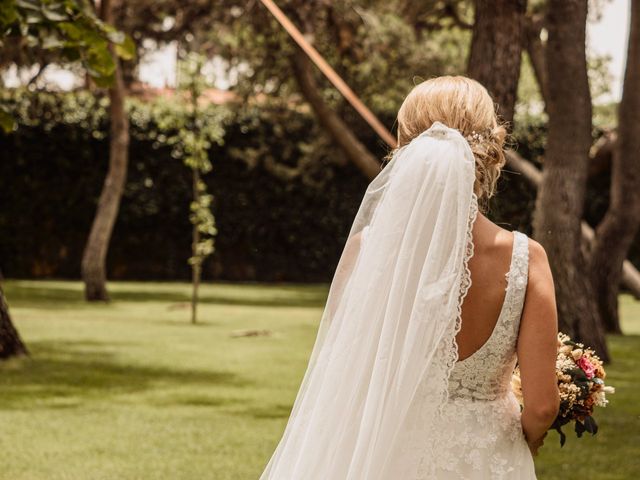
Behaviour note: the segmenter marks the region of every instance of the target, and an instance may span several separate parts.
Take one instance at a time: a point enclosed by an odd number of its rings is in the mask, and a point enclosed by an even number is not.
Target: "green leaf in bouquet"
[[[577,435],[578,438],[581,438],[583,434],[586,430],[586,428],[584,424],[578,420],[576,420],[575,423],[575,431]]]
[[[592,416],[586,416],[584,422],[584,426],[586,431],[594,435],[596,434],[598,430],[598,426],[595,420]]]
[[[569,370],[569,374],[571,375],[574,380],[584,381],[588,381],[588,379],[585,372],[580,368],[573,368]]]
[[[567,423],[566,419],[560,416],[558,416],[553,423],[550,428],[555,430],[558,432],[560,439],[560,446],[563,447],[566,441],[566,436],[564,432],[562,430],[562,426]]]
[[[554,429],[559,433],[560,439],[560,446],[563,447],[566,442],[566,435],[562,430],[560,426],[559,426]]]

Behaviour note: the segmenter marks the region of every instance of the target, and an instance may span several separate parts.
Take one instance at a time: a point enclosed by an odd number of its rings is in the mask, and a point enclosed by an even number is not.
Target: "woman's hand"
[[[543,446],[544,442],[544,438],[546,437],[547,433],[545,432],[543,436],[538,439],[534,441],[527,441],[530,450],[533,456],[535,456],[538,454],[538,450]]]

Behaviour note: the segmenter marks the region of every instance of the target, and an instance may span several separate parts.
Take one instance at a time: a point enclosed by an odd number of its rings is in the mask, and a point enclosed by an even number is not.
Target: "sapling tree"
[[[172,146],[172,157],[181,160],[191,172],[192,188],[192,195],[189,212],[189,217],[192,227],[191,255],[188,261],[192,271],[191,322],[197,323],[198,294],[201,281],[203,263],[214,251],[215,246],[214,241],[217,232],[214,215],[212,211],[214,197],[207,191],[207,186],[203,179],[212,169],[209,151],[213,143],[222,144],[224,131],[222,124],[224,116],[223,108],[211,108],[203,97],[203,93],[209,84],[203,71],[206,65],[206,58],[199,53],[181,51],[178,67],[178,93],[187,101],[188,108],[181,109],[173,115],[168,115],[159,126],[168,133],[165,141]]]

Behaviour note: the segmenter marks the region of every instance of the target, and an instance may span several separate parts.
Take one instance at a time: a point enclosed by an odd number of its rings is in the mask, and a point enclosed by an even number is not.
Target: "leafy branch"
[[[125,61],[135,58],[135,45],[131,37],[102,21],[97,15],[93,4],[86,0],[0,0],[0,49],[9,41],[17,41],[24,47],[29,49],[38,48],[58,51],[64,60],[71,62],[79,61],[98,86],[107,88],[114,82],[115,62],[109,46],[113,45],[114,54]],[[16,123],[4,105],[0,105],[0,127],[9,132],[16,128]]]

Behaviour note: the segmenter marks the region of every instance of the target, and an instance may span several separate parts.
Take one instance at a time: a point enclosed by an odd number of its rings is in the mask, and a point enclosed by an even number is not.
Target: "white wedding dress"
[[[473,187],[476,177],[475,160],[467,139],[457,130],[437,122],[395,153],[389,163],[368,186],[350,232],[333,279],[310,360],[284,432],[260,480],[535,480],[533,460],[521,430],[519,406],[510,390],[510,377],[516,361],[516,342],[527,283],[528,237],[516,232],[505,298],[497,324],[488,341],[473,355],[459,362],[455,338],[460,329],[462,304],[472,280],[467,263],[473,254],[473,226],[479,209]]]
[[[516,345],[528,278],[528,237],[520,232],[514,232],[514,242],[504,301],[495,327],[488,340],[470,356],[456,363],[449,379],[449,399],[439,420],[439,435],[431,440],[432,458],[436,461],[421,467],[421,478],[427,479],[504,480],[532,480],[536,478],[532,456],[525,440],[520,421],[520,408],[510,386],[511,376],[516,363]]]

